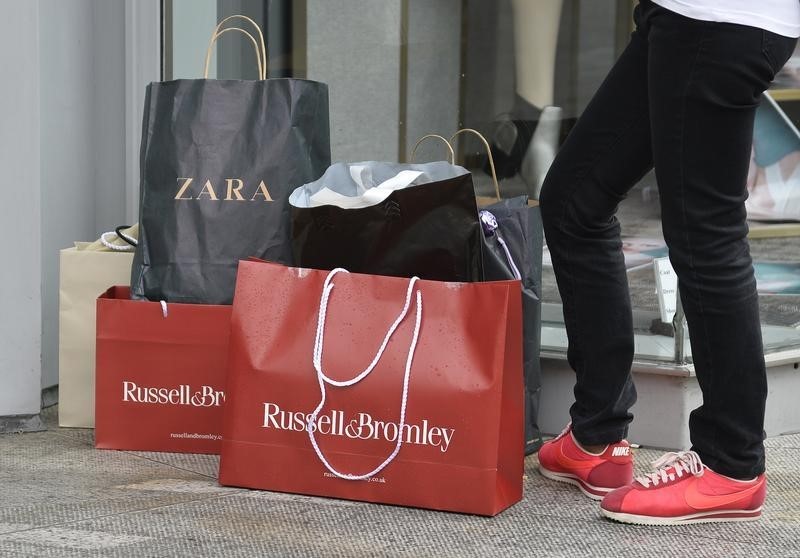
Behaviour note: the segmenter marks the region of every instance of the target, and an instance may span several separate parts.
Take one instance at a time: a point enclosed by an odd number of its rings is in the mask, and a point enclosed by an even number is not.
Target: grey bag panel
[[[484,272],[487,280],[497,280],[515,278],[506,253],[498,239],[498,235],[503,239],[521,276],[522,290],[523,337],[523,368],[525,391],[525,454],[534,453],[542,443],[542,435],[538,424],[541,390],[541,368],[539,356],[541,343],[541,289],[543,234],[540,207],[528,207],[526,195],[502,200],[483,209],[492,213],[497,221],[497,229],[494,234],[483,234],[483,249]]]
[[[330,144],[327,85],[310,80],[272,79],[263,81],[211,80],[179,80],[150,84],[147,95],[141,157],[140,245],[137,249],[131,276],[132,297],[181,302],[228,304],[232,302],[238,260],[253,257],[291,264],[288,195],[295,187],[318,178],[330,164]]]

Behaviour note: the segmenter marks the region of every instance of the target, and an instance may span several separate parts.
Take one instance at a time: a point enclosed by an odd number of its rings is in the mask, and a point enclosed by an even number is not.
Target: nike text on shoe
[[[542,445],[538,453],[540,473],[546,478],[575,485],[589,498],[600,500],[612,490],[629,484],[633,478],[633,459],[629,444],[624,440],[607,446],[602,452],[595,454],[587,452],[580,447],[573,436],[570,423],[559,436]]]
[[[692,451],[668,453],[654,463],[655,472],[638,478],[629,485],[609,493],[601,502],[601,513],[608,518],[621,522],[648,525],[673,525],[711,522],[752,521],[760,517],[766,494],[766,478],[764,474],[747,481],[736,480],[717,473],[703,465],[698,455]]]

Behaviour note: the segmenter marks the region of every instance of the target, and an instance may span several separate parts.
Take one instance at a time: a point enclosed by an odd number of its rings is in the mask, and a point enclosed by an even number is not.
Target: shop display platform
[[[649,448],[661,448],[671,450],[687,449],[691,447],[688,425],[690,412],[702,404],[702,394],[692,366],[634,361],[633,376],[637,388],[638,400],[631,410],[635,418],[630,427],[628,438],[630,442]],[[800,357],[799,351],[790,352],[780,360],[767,358],[768,393],[764,429],[769,437],[800,433],[800,408],[797,404],[797,395],[800,391],[800,374],[796,362]],[[575,379],[574,373],[560,354],[542,359],[542,399],[539,415],[539,426],[544,433],[557,433],[569,419],[568,409],[574,401],[573,390]],[[798,481],[800,481],[800,468],[798,468]]]

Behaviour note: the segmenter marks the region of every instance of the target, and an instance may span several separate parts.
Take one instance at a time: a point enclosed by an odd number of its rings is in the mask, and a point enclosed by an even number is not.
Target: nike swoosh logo
[[[728,494],[705,494],[699,491],[699,480],[694,480],[686,489],[684,498],[687,504],[693,508],[699,510],[704,510],[726,506],[747,497],[753,494],[761,488],[763,481],[755,483],[742,491]]]
[[[563,451],[563,447],[559,447],[558,451],[556,454],[556,461],[562,466],[568,469],[585,469],[594,467],[597,463],[593,460],[577,460],[564,455]]]

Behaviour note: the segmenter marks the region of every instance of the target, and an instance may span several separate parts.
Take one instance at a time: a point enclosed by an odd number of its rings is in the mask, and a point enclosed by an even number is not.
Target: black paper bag
[[[318,180],[298,188],[290,198],[292,217],[292,239],[295,266],[322,269],[344,268],[352,272],[405,277],[418,276],[424,279],[446,281],[477,281],[482,279],[481,252],[481,233],[471,175],[466,169],[444,162],[421,164],[403,164],[368,161],[357,163],[336,163]]]
[[[522,284],[523,345],[523,368],[525,391],[525,455],[537,451],[542,442],[542,435],[538,425],[538,415],[541,391],[541,369],[539,357],[541,338],[541,284],[543,237],[541,215],[539,205],[529,206],[527,196],[521,196],[501,200],[485,207],[479,212],[483,229],[483,255],[484,275],[486,280],[520,279]]]
[[[318,178],[330,164],[328,89],[324,83],[298,79],[237,80],[183,79],[149,84],[145,100],[141,157],[140,241],[134,257],[131,282],[132,298],[194,303],[228,304],[232,302],[238,260],[251,257],[291,264],[290,220],[287,197],[295,187]]]

